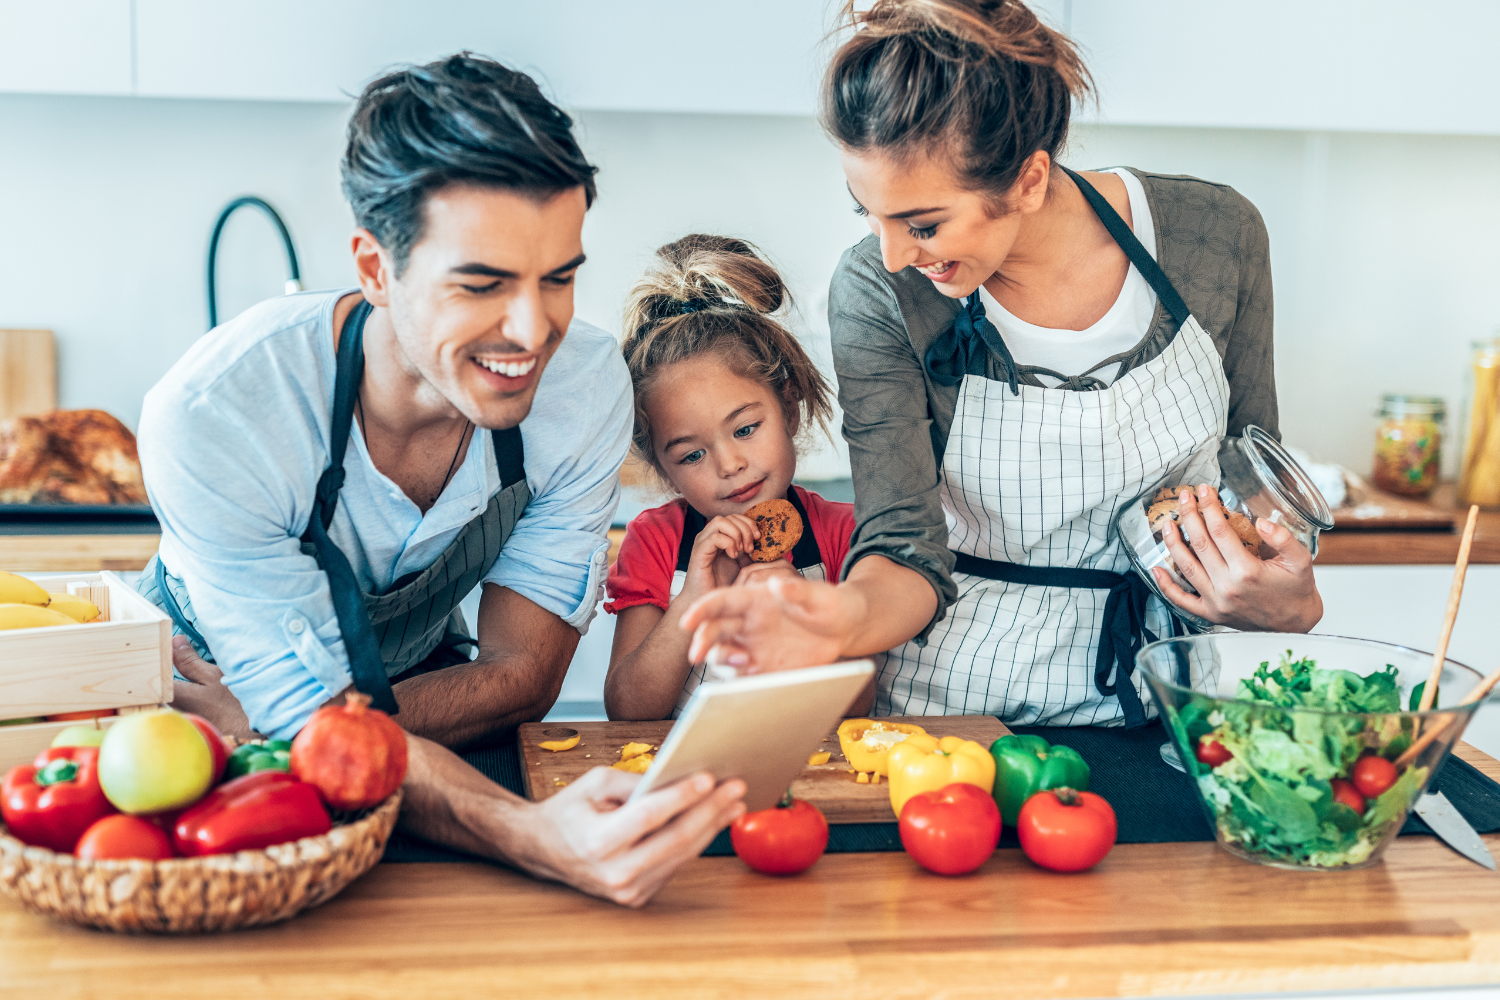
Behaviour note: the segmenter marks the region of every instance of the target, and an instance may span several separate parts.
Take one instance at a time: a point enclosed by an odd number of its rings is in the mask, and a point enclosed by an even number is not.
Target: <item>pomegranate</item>
[[[344,811],[369,807],[385,800],[400,786],[407,770],[407,746],[404,732],[386,713],[369,707],[371,697],[352,691],[341,705],[331,705],[318,710],[293,740],[290,756],[291,775],[317,787],[330,807]]]

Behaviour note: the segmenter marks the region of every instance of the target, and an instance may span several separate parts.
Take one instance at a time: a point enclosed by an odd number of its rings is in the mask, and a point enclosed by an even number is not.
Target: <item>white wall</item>
[[[204,329],[203,267],[208,231],[219,206],[239,193],[261,193],[282,210],[297,241],[309,288],[348,282],[346,241],[351,222],[336,185],[346,105],[0,95],[0,326],[44,326],[59,333],[62,405],[104,407],[134,425],[142,394]],[[1362,471],[1369,467],[1374,408],[1382,391],[1434,393],[1458,402],[1469,343],[1500,325],[1500,185],[1500,138],[1106,126],[1079,126],[1069,160],[1077,166],[1122,163],[1233,183],[1260,206],[1270,228],[1277,297],[1277,361],[1284,430],[1291,441]],[[802,307],[794,322],[819,353],[827,279],[841,251],[865,232],[850,208],[833,150],[806,117],[587,112],[579,115],[582,142],[602,168],[599,200],[586,225],[590,261],[579,282],[579,315],[613,328],[626,290],[658,244],[694,229],[751,237],[782,267]],[[246,211],[231,224],[221,256],[221,317],[280,291],[283,275],[280,247],[263,219]],[[825,457],[804,464],[807,473],[834,473],[838,463]]]

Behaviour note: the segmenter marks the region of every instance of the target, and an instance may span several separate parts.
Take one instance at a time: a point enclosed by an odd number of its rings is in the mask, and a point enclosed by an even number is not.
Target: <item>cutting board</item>
[[[1335,528],[1339,530],[1361,529],[1372,530],[1453,530],[1457,516],[1446,490],[1440,487],[1435,496],[1428,499],[1405,498],[1371,487],[1362,480],[1355,479],[1349,486],[1348,496],[1345,504],[1333,510]]]
[[[605,722],[599,721],[524,723],[518,732],[527,796],[536,801],[544,800],[594,766],[608,766],[619,759],[620,749],[628,742],[648,743],[658,748],[674,724],[672,720],[641,722]],[[824,740],[819,748],[832,753],[827,765],[806,765],[791,787],[793,796],[816,804],[830,823],[896,822],[890,806],[888,783],[883,779],[879,785],[860,784],[841,753],[835,729]],[[987,746],[1010,731],[994,716],[942,716],[938,717],[891,717],[882,721],[915,723],[934,736],[958,736]],[[576,730],[582,738],[574,749],[556,753],[538,748],[540,741],[557,738],[548,734],[558,730]]]
[[[0,329],[0,421],[14,416],[46,413],[56,409],[57,401],[56,351],[53,333],[49,330]]]

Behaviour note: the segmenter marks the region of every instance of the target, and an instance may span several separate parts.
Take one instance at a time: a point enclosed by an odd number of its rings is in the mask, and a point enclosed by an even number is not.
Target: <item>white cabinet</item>
[[[129,95],[132,91],[131,0],[0,0],[0,92],[111,95]]]
[[[489,55],[533,74],[564,106],[593,109],[687,112],[807,114],[814,110],[825,9],[817,0],[763,0],[751,5],[725,0],[657,0],[635,4],[608,0],[578,0],[562,6],[519,0],[433,0],[419,5],[402,0],[258,0],[254,3],[220,4],[189,0],[136,0],[139,95],[330,101],[346,100],[386,66],[403,62],[423,62],[464,48]]]
[[[1226,0],[1152,0],[1148,3],[1113,0],[1071,0],[1068,29],[1083,47],[1102,97],[1099,121],[1112,124],[1422,133],[1500,134],[1500,73],[1496,72],[1496,44],[1500,37],[1500,4],[1484,0],[1257,0],[1253,4]]]

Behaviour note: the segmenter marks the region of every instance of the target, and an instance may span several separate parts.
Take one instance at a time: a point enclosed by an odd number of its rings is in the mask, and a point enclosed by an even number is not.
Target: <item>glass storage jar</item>
[[[1115,516],[1115,533],[1122,541],[1135,571],[1178,618],[1204,631],[1216,626],[1172,604],[1161,592],[1150,570],[1157,566],[1165,568],[1175,582],[1190,593],[1197,593],[1176,570],[1160,531],[1153,528],[1149,512],[1162,501],[1157,498],[1163,489],[1174,490],[1179,486],[1194,487],[1212,478],[1217,451],[1217,489],[1227,511],[1242,514],[1251,524],[1263,518],[1282,525],[1317,558],[1319,533],[1333,526],[1332,514],[1323,496],[1299,463],[1268,433],[1252,424],[1242,434],[1207,443],[1145,493],[1120,507]],[[1263,559],[1273,554],[1261,542],[1259,554]]]
[[[1394,394],[1385,394],[1379,414],[1381,422],[1377,430],[1372,481],[1377,488],[1402,496],[1425,497],[1431,493],[1438,480],[1446,403],[1442,398]]]
[[[1500,508],[1500,337],[1493,341],[1474,344],[1468,383],[1467,403],[1468,417],[1457,495],[1460,505],[1476,504],[1489,509]]]

